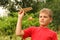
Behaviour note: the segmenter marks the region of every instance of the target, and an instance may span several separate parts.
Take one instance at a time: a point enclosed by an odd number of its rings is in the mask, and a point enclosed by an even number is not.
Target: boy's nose
[[[43,18],[40,20],[45,20]]]
[[[41,18],[41,20],[44,20],[44,18]]]

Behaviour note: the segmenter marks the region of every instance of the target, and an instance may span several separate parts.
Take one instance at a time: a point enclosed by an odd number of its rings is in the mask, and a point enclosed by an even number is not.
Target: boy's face
[[[40,25],[45,26],[47,26],[51,21],[52,23],[52,18],[48,16],[50,15],[46,13],[44,13],[43,12],[39,14],[39,21]]]

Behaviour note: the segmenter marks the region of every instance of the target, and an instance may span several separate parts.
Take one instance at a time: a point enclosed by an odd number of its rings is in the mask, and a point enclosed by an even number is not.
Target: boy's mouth
[[[43,22],[45,21],[41,21],[39,22]]]

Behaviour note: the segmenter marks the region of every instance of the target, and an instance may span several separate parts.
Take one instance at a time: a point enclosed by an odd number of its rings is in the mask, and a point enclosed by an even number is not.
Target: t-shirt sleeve
[[[57,33],[54,33],[52,39],[53,40],[58,40],[57,35]]]
[[[34,28],[33,27],[29,27],[31,28],[28,28],[22,31],[24,31],[24,34],[22,38],[24,39],[28,37],[31,37],[32,32]]]

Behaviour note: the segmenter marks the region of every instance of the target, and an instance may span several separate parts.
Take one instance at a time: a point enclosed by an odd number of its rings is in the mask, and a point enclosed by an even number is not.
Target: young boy
[[[31,40],[58,40],[57,37],[57,36],[56,32],[55,32],[51,30],[47,27],[50,22],[51,24],[52,20],[52,11],[51,10],[47,8],[43,8],[40,12],[39,16],[39,20],[40,26],[38,27],[33,26],[24,30],[22,30],[22,19],[24,15],[24,11],[22,9],[18,14],[18,20],[16,30],[16,35],[21,36],[22,36],[23,40],[24,39],[28,37],[31,37]]]

